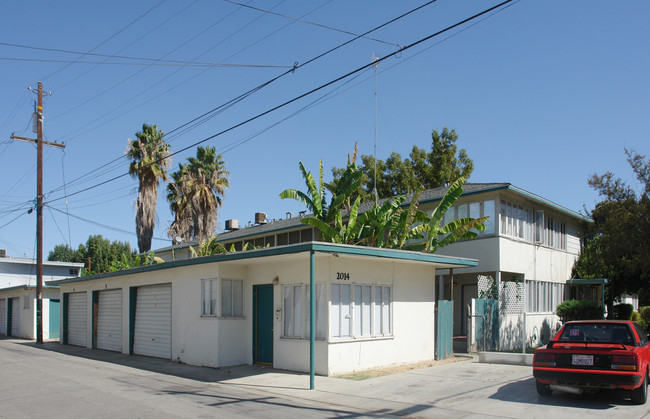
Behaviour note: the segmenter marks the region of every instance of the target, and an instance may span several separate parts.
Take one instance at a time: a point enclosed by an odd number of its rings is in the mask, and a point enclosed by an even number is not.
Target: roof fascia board
[[[593,222],[593,220],[567,208],[566,208],[540,196],[534,194],[512,185],[508,185],[507,189],[526,197],[535,201],[542,203],[551,207],[561,212],[586,222]]]
[[[51,284],[63,284],[128,275],[165,269],[219,262],[224,262],[265,257],[293,254],[313,251],[327,253],[335,253],[362,256],[378,257],[408,261],[415,261],[451,265],[458,267],[475,267],[479,265],[477,260],[407,251],[335,244],[322,242],[306,242],[304,243],[238,252],[172,261],[157,264],[138,267],[129,270],[109,272],[95,275],[51,281],[47,282]]]

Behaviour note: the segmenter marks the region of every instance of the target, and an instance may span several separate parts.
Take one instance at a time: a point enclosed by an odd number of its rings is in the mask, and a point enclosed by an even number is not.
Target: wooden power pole
[[[37,219],[37,269],[36,267],[37,279],[36,297],[37,305],[37,343],[43,343],[43,320],[42,299],[43,277],[43,146],[44,144],[61,148],[65,148],[65,144],[61,144],[43,141],[43,91],[42,82],[38,81],[38,96],[36,114],[37,136],[36,140],[28,138],[16,136],[12,134],[11,138],[13,139],[35,143],[37,144],[37,197],[36,201]]]

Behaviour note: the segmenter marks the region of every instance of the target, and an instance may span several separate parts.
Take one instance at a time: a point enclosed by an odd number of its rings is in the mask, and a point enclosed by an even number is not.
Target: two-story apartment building
[[[454,335],[467,334],[468,303],[479,296],[478,278],[489,276],[498,284],[510,282],[518,283],[521,291],[507,307],[503,306],[504,314],[526,313],[526,329],[541,328],[543,322],[554,325],[558,320],[554,313],[555,307],[566,298],[566,283],[571,279],[571,269],[581,250],[580,233],[583,223],[590,221],[587,217],[508,183],[467,183],[462,195],[445,215],[445,223],[457,218],[489,216],[485,229],[476,239],[461,241],[439,250],[437,254],[457,256],[479,260],[477,267],[438,271],[436,282],[438,298],[454,300]],[[238,251],[248,244],[272,247],[317,240],[318,232],[300,221],[304,213],[297,217],[287,214],[287,218],[269,221],[263,213],[255,213],[255,221],[240,229],[238,220],[226,220],[227,231],[217,237],[228,249],[232,244]],[[424,191],[420,197],[420,210],[433,211],[446,191],[446,186]],[[190,258],[189,243],[158,250],[157,254],[166,260]],[[411,203],[408,196],[405,205]],[[504,321],[503,328],[509,327]]]

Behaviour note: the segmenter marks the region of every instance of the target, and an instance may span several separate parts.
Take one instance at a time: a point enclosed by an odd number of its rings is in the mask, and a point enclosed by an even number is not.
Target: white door
[[[18,337],[20,336],[20,307],[21,309],[20,301],[20,297],[12,298],[11,329],[11,336]]]
[[[4,299],[0,299],[0,335],[6,335],[7,329],[7,306],[6,299],[2,298]]]
[[[151,286],[138,287],[137,291],[135,319],[134,344],[133,353],[138,354],[164,358],[171,358],[171,284]]]
[[[87,328],[87,303],[86,292],[81,292],[77,293],[68,293],[68,304],[67,327],[68,334],[67,339],[67,344],[74,345],[85,347],[87,346],[87,336],[86,332]]]
[[[96,348],[122,352],[122,289],[114,290],[100,291],[98,297],[97,337],[96,344]]]

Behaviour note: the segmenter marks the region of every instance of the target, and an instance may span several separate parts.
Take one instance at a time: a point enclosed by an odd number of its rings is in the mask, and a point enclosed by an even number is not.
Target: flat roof
[[[25,290],[36,289],[36,285],[16,285],[18,286],[14,286],[5,288],[0,288],[0,292],[16,290],[25,289]],[[59,287],[60,286],[52,285],[46,285],[44,284],[42,288],[45,289],[58,289]]]
[[[478,266],[478,260],[451,256],[411,251],[360,246],[356,246],[313,241],[296,244],[222,254],[192,258],[166,262],[123,270],[82,277],[50,281],[47,283],[55,285],[94,280],[139,273],[210,263],[234,261],[295,254],[309,252],[326,253],[364,257],[371,257],[405,261],[414,262],[420,262],[436,264],[438,269],[451,268],[474,267]]]

